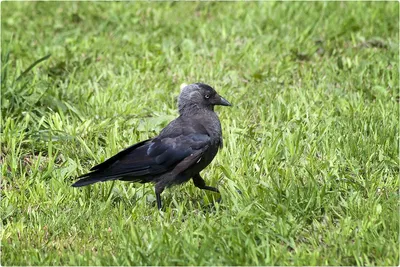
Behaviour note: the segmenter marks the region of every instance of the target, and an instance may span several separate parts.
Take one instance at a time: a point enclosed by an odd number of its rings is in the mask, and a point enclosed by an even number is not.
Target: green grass
[[[1,163],[2,265],[399,265],[399,260],[399,50],[399,4],[395,2],[231,3],[179,3],[1,2],[1,19]],[[165,210],[162,215],[157,211],[152,185],[141,185],[118,182],[101,183],[82,189],[71,188],[75,177],[129,145],[155,135],[177,114],[176,101],[181,83],[207,82],[233,104],[233,108],[217,108],[222,123],[225,145],[211,165],[202,173],[208,183],[221,189],[222,202],[213,204],[218,195],[196,189],[191,182],[165,191],[163,195]],[[29,66],[48,54],[52,56],[25,72]],[[236,187],[244,193],[239,196]]]

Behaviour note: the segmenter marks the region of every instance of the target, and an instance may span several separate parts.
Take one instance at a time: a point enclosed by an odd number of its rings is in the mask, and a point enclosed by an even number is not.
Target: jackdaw
[[[186,182],[192,178],[195,187],[220,193],[217,188],[206,185],[200,173],[205,167],[209,165],[223,144],[221,125],[218,117],[214,110],[214,105],[231,106],[229,102],[218,94],[211,86],[201,83],[194,83],[186,86],[182,89],[178,100],[179,116],[165,127],[158,136],[135,144],[120,152],[100,164],[93,167],[90,172],[77,178],[81,178],[71,186],[80,187],[99,182],[118,180],[145,183],[151,182],[155,184],[155,191],[158,209],[161,209],[161,193],[168,187]]]

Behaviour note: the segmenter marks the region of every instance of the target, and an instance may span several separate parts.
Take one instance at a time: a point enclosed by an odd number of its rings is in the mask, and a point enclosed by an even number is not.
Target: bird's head
[[[196,83],[184,86],[181,91],[178,102],[178,105],[180,113],[187,108],[195,107],[204,108],[208,109],[213,110],[214,106],[217,105],[228,106],[232,106],[229,102],[218,94],[212,87],[206,84],[200,83]]]

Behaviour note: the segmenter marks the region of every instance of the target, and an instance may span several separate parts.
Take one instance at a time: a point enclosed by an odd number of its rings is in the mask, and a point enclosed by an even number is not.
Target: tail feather
[[[76,181],[71,187],[80,187],[92,184],[99,182],[102,182],[114,180],[135,181],[144,182],[148,182],[151,176],[147,175],[150,171],[147,169],[139,169],[134,171],[130,172],[129,171],[117,174],[113,174],[109,172],[97,171],[85,174],[78,177],[80,180]]]
[[[92,184],[99,182],[103,182],[104,181],[109,180],[111,179],[106,179],[106,177],[96,176],[88,176],[90,177],[83,178],[79,180],[73,184],[72,183],[72,187],[80,187]]]

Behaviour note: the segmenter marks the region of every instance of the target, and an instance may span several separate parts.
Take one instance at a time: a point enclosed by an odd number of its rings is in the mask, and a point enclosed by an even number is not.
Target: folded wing
[[[80,176],[80,180],[73,184],[74,187],[84,186],[90,184],[103,181],[119,179],[146,182],[152,179],[150,177],[161,175],[174,169],[179,163],[183,162],[187,158],[194,155],[201,155],[209,147],[210,141],[210,137],[205,133],[188,133],[170,137],[166,136],[147,140],[136,144],[120,152],[99,165],[95,166],[91,169],[92,172]]]

